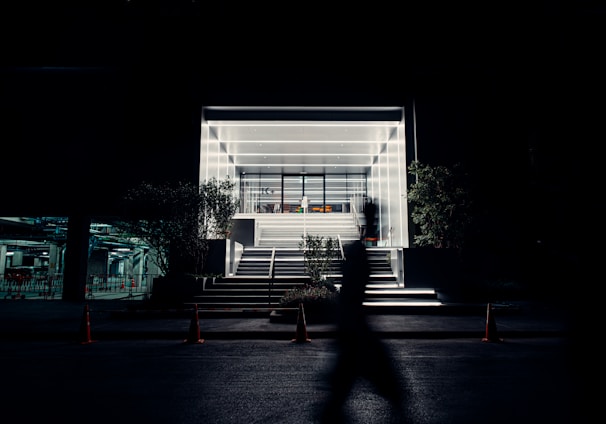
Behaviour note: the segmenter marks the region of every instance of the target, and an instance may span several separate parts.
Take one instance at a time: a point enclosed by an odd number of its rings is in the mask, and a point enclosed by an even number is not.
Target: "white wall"
[[[209,130],[209,127],[203,117],[202,121],[201,134],[200,165],[200,169],[199,178],[201,182],[206,181],[214,177],[220,180],[225,179],[228,175],[232,180],[236,180],[235,165],[225,151],[221,149],[220,142]],[[239,185],[239,180],[235,182]]]
[[[385,148],[379,155],[377,160],[372,166],[368,182],[368,195],[376,203],[379,216],[378,228],[379,232],[380,245],[387,246],[408,247],[408,211],[406,199],[406,158],[404,122],[402,122],[397,131],[393,133],[387,143]]]

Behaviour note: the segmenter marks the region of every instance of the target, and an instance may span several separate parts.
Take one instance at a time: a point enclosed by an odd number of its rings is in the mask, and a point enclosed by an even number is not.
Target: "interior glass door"
[[[310,176],[304,176],[303,183],[303,195],[308,197],[308,213],[321,213],[325,212],[324,185],[324,176],[308,175]]]
[[[326,212],[325,203],[324,175],[283,175],[283,179],[282,183],[283,191],[282,210],[287,213],[302,213],[301,202],[304,196],[307,196],[308,202],[308,213]]]

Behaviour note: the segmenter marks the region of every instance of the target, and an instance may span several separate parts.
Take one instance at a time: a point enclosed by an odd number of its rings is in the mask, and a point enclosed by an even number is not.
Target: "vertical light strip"
[[[402,127],[406,124],[400,124],[397,131],[398,145],[398,198],[400,214],[399,237],[401,246],[406,246],[404,236],[404,228],[406,225],[406,233],[408,233],[408,227],[407,229],[408,222],[407,218],[408,212],[407,208],[402,203],[404,197],[402,187],[403,186],[402,181],[402,163],[406,163],[405,149],[401,149],[402,144],[405,144],[405,131]],[[404,151],[404,156],[402,159],[402,151]],[[401,116],[405,116],[403,112]],[[406,178],[405,173],[403,178]]]
[[[230,162],[230,176],[234,182],[236,179],[235,165],[232,159]],[[228,157],[229,159],[229,156]]]
[[[204,164],[204,134],[206,130],[206,123],[204,120],[204,112],[202,112],[202,123],[200,127],[200,168],[198,171],[198,183],[202,181],[204,179],[202,175],[205,171],[206,166]]]
[[[378,199],[375,199],[375,204],[378,200],[378,209],[377,207],[379,221],[378,226],[379,231],[378,238],[382,239],[382,201],[382,186],[383,188],[382,179],[382,167],[381,160],[382,156],[379,152],[379,163],[378,167],[379,175],[378,182],[379,184],[377,188],[377,195]]]
[[[208,179],[208,170],[209,140],[209,125],[205,120],[203,115],[202,120],[201,138],[200,159],[200,163],[203,168],[199,173],[199,179],[204,180]],[[204,155],[204,150],[206,150],[206,155]]]
[[[414,150],[415,160],[418,160],[417,136],[416,113],[416,104],[414,98],[413,101],[413,105],[412,103],[413,111],[413,135],[414,141],[413,139],[414,145]]]
[[[210,145],[210,135],[209,126],[208,129],[208,133],[205,140],[206,144],[206,156],[205,161],[206,165],[205,176],[205,181],[208,181],[209,177],[209,171],[210,163],[209,165]]]
[[[215,175],[214,175],[217,180],[220,180],[220,175],[221,163],[220,159],[221,155],[220,148],[220,142],[218,138],[216,140],[216,157],[217,163],[216,168]]]
[[[389,242],[390,247],[392,242],[391,237],[391,232],[390,230],[392,226],[391,219],[391,175],[390,169],[392,160],[391,155],[391,150],[392,144],[388,139],[387,146],[386,166],[387,180],[387,199],[386,203],[387,213],[387,227],[388,233],[387,235]]]

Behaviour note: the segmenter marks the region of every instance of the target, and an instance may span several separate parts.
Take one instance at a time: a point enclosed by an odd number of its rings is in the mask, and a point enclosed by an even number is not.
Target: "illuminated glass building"
[[[300,108],[286,107],[273,108],[261,107],[208,107],[203,109],[200,158],[200,181],[229,177],[234,179],[239,190],[240,215],[302,213],[302,199],[307,198],[308,205],[307,212],[311,214],[350,214],[355,222],[367,199],[372,199],[378,208],[377,245],[409,247],[408,214],[406,198],[407,175],[406,168],[414,153],[414,144],[407,141],[404,107],[304,107]]]

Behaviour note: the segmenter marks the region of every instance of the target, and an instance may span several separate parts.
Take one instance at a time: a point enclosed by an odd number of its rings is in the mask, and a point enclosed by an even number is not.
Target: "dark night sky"
[[[592,179],[592,149],[602,140],[594,131],[603,114],[595,105],[603,90],[601,61],[604,9],[596,1],[418,2],[389,3],[347,4],[340,8],[326,8],[326,3],[296,2],[287,6],[252,3],[149,0],[18,2],[0,5],[3,18],[0,95],[0,122],[4,133],[0,166],[11,178],[2,203],[5,212],[24,212],[17,205],[62,209],[61,204],[85,205],[118,196],[126,181],[151,174],[194,175],[197,164],[189,149],[197,142],[197,121],[201,105],[401,105],[414,96],[417,108],[420,157],[435,162],[462,161],[475,176],[475,188],[487,205],[503,214],[536,215],[529,222],[544,221],[545,211],[551,217],[554,204],[570,223],[579,182]],[[81,184],[86,184],[92,196],[82,193]]]

